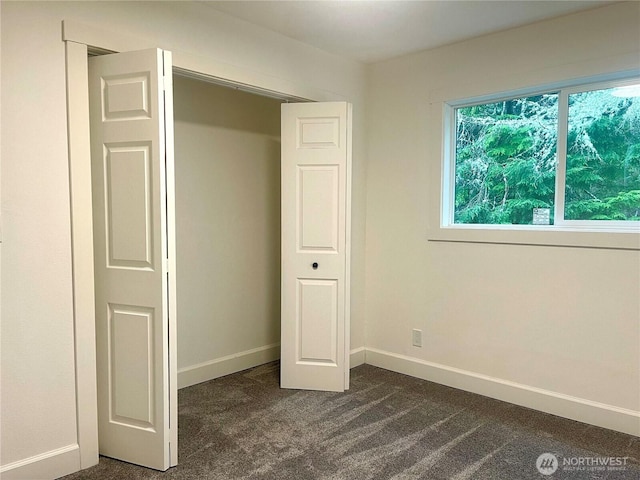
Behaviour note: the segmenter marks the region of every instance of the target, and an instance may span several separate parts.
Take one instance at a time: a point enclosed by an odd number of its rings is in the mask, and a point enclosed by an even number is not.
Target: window
[[[640,225],[640,78],[630,81],[565,88],[533,95],[506,98],[485,103],[466,103],[450,108],[450,132],[449,185],[445,185],[444,225],[467,224],[500,225],[554,225],[614,229]]]

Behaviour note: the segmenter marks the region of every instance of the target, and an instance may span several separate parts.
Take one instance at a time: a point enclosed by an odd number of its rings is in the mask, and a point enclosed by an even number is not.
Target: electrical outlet
[[[418,329],[413,329],[412,332],[412,345],[416,347],[422,347],[422,331]]]

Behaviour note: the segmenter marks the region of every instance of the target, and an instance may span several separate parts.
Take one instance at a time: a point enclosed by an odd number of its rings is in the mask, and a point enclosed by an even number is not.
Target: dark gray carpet
[[[640,439],[538,412],[366,365],[354,368],[351,373],[351,390],[342,394],[279,389],[279,364],[271,363],[179,391],[179,466],[162,473],[101,457],[99,465],[63,478],[67,480],[92,479],[168,479],[335,480],[432,479],[436,480],[491,479],[640,479]],[[625,469],[611,469],[568,471],[561,465],[553,475],[544,476],[536,469],[536,459],[544,452],[554,453],[559,459],[582,458],[629,457]]]

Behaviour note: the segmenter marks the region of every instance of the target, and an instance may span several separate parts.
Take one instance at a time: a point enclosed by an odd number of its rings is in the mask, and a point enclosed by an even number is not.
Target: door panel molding
[[[297,188],[298,195],[297,203],[300,207],[297,217],[297,224],[298,252],[316,253],[339,253],[339,229],[340,217],[339,202],[332,201],[341,197],[339,165],[298,165]]]
[[[338,289],[342,287],[336,279],[299,279],[297,287],[297,310],[296,314],[297,322],[297,330],[296,361],[300,364],[338,367],[337,334],[339,314],[338,303]]]

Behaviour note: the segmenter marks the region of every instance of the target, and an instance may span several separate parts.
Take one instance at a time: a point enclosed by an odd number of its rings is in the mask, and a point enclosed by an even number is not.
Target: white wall
[[[254,359],[257,349],[269,358],[279,358],[280,316],[280,101],[198,81],[174,76],[174,95],[176,195],[178,342],[179,386],[185,386],[261,363],[266,358]],[[234,356],[233,360],[222,357]]]
[[[429,225],[438,223],[443,99],[464,98],[640,66],[640,4],[632,1],[539,23],[388,61],[371,66],[369,99],[366,276],[367,362],[548,410],[639,434],[637,417],[640,404],[640,252],[634,251],[518,245],[428,242]],[[411,346],[411,329],[423,330],[424,347]]]
[[[68,461],[55,463],[62,453],[73,453],[76,441],[69,186],[68,177],[64,46],[61,33],[61,20],[69,19],[148,40],[149,44],[251,71],[282,85],[294,84],[333,93],[354,103],[355,124],[354,187],[354,283],[352,329],[352,346],[359,347],[363,345],[364,251],[364,95],[365,69],[360,65],[226,16],[196,2],[1,2],[2,217],[3,222],[2,271],[2,352],[1,459],[4,479],[33,467],[47,477],[53,477],[78,468],[77,454]]]
[[[60,39],[59,23],[35,12],[28,19],[11,15],[12,6],[2,2],[1,58],[2,66],[1,117],[3,259],[1,275],[2,293],[0,304],[2,317],[1,336],[1,458],[4,465],[76,443],[74,372],[73,322],[71,283],[69,198],[66,139],[66,109],[63,49],[59,42],[53,49],[46,39]]]

